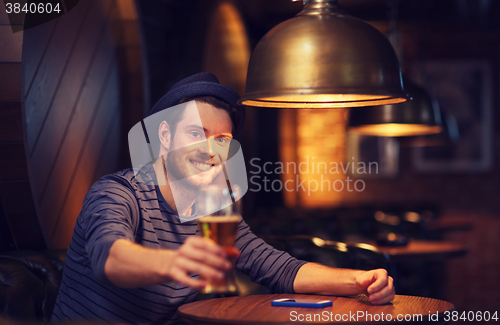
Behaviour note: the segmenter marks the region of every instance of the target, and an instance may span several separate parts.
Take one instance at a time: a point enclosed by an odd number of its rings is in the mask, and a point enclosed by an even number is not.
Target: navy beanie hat
[[[157,102],[150,111],[148,117],[158,112],[178,104],[182,99],[203,96],[211,96],[216,97],[224,101],[236,109],[236,113],[239,118],[239,125],[234,125],[235,131],[234,137],[236,138],[242,130],[246,115],[246,107],[237,103],[240,97],[234,90],[220,83],[215,75],[207,72],[201,72],[188,77],[178,82],[164,95]]]

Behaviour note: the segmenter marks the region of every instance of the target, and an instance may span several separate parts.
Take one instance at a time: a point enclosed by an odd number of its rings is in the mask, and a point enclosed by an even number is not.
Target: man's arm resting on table
[[[126,288],[142,287],[153,284],[164,283],[172,280],[196,289],[204,288],[207,279],[223,279],[223,271],[227,270],[232,266],[226,258],[226,252],[212,241],[201,237],[190,236],[178,250],[156,249],[147,248],[125,239],[118,239],[111,245],[104,267],[104,272],[107,278],[115,285]],[[195,279],[190,276],[191,272],[199,274],[201,279]]]
[[[330,295],[350,295],[363,293],[368,295],[372,304],[382,304],[390,302],[394,297],[395,294],[392,277],[388,276],[386,270],[380,269],[367,271],[332,268],[314,263],[306,263],[298,271],[293,284],[295,293],[310,293]]]

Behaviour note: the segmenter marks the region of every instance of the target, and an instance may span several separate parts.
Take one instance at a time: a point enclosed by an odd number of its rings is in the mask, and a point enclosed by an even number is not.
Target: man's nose
[[[213,138],[208,138],[204,141],[202,141],[202,143],[199,149],[200,154],[206,155],[212,158],[215,156],[213,149]]]

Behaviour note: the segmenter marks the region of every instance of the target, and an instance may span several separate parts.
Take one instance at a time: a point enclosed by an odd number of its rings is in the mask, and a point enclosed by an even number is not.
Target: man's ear
[[[170,147],[171,141],[171,133],[170,128],[167,122],[165,121],[164,121],[160,124],[158,133],[160,142],[167,152],[168,152]]]

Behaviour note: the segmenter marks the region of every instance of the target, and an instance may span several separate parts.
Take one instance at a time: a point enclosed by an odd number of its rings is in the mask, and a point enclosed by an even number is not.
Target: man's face
[[[172,138],[166,161],[167,174],[170,180],[183,180],[183,184],[192,187],[198,187],[210,184],[222,172],[222,163],[226,161],[231,140],[232,123],[229,114],[225,111],[208,104],[196,101],[196,105],[192,104],[188,104]]]

